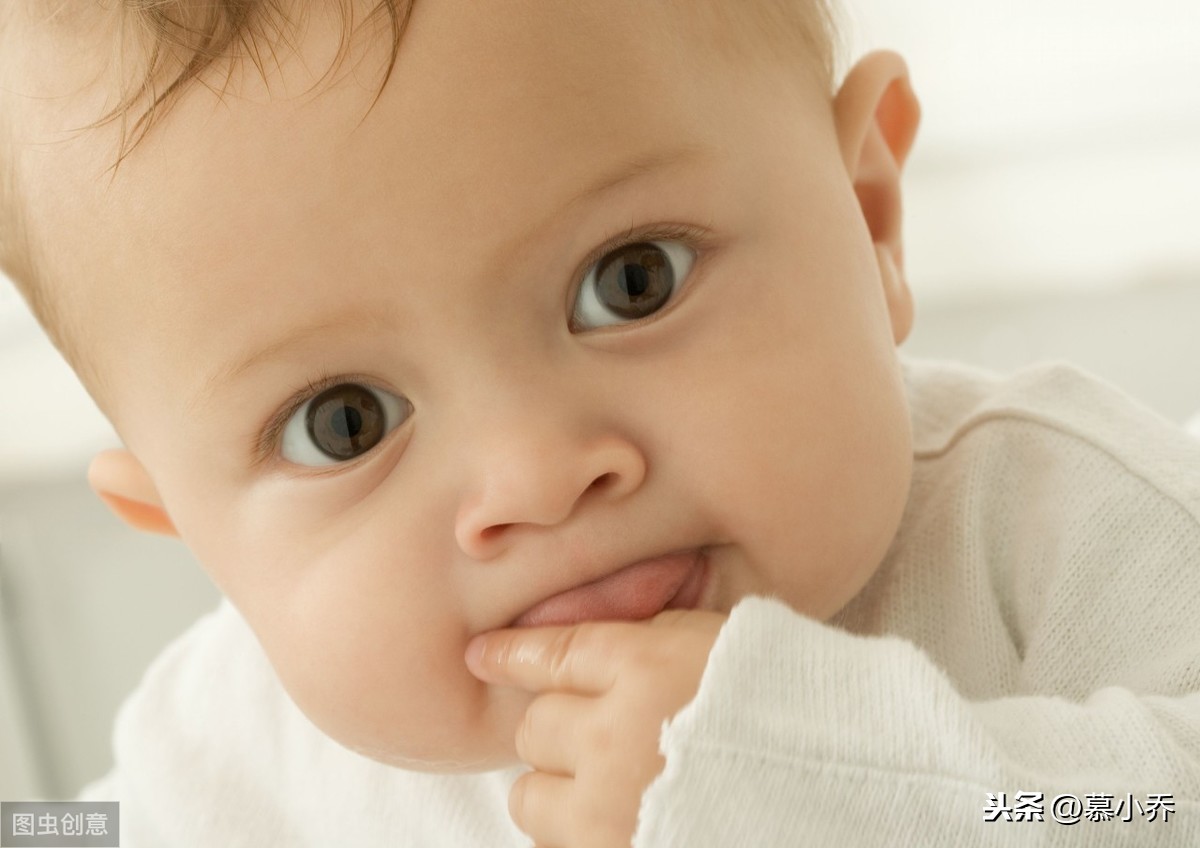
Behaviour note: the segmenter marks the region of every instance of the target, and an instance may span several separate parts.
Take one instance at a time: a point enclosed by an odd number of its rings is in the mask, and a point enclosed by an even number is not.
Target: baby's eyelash
[[[264,426],[253,447],[253,467],[257,469],[268,462],[276,451],[283,429],[295,413],[309,400],[324,391],[342,383],[363,382],[359,379],[322,371],[307,381],[305,385],[293,392]]]
[[[662,241],[682,241],[703,254],[710,247],[709,243],[712,227],[711,223],[706,226],[700,226],[685,224],[666,224],[632,225],[622,232],[609,237],[587,255],[576,270],[568,294],[569,300],[574,298],[583,282],[589,269],[607,254],[625,246],[639,242]]]

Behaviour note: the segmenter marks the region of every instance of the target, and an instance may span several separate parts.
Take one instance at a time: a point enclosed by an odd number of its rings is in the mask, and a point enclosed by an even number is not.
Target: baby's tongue
[[[694,551],[662,557],[632,565],[594,582],[565,591],[538,604],[523,614],[513,623],[513,627],[555,626],[595,620],[640,620],[649,618],[660,612],[679,590],[696,561]]]

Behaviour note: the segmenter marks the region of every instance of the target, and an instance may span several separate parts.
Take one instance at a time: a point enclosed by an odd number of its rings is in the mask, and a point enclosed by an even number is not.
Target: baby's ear
[[[902,231],[901,172],[912,147],[920,120],[920,106],[912,89],[906,64],[900,55],[890,50],[868,52],[849,72],[834,102],[835,122],[843,155],[863,216],[876,250],[895,343],[900,344],[908,336],[913,320],[913,302],[905,273]]]
[[[101,452],[93,458],[88,471],[88,482],[92,489],[121,520],[135,529],[145,532],[174,536],[178,533],[163,506],[155,486],[140,461],[128,449],[112,449]]]

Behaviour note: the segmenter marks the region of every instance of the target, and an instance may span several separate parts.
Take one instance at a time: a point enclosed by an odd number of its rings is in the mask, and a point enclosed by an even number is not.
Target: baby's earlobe
[[[914,319],[914,306],[912,294],[902,267],[887,244],[875,243],[875,249],[892,329],[894,343],[898,346],[903,343],[911,331]]]

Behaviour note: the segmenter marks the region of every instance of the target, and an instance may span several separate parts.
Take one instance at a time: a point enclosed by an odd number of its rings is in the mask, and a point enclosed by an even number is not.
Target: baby
[[[864,55],[836,82],[837,17],[818,0],[455,0],[55,3],[16,0],[0,11],[0,243],[3,265],[126,445],[95,458],[88,480],[113,511],[136,529],[178,535],[227,599],[158,659],[117,719],[114,771],[82,797],[121,801],[122,846],[600,846],[983,845],[1197,845],[1200,819],[1200,444],[1102,382],[1064,365],[1004,376],[897,355],[914,319],[903,259],[900,178],[921,114],[902,58],[887,50]]]

